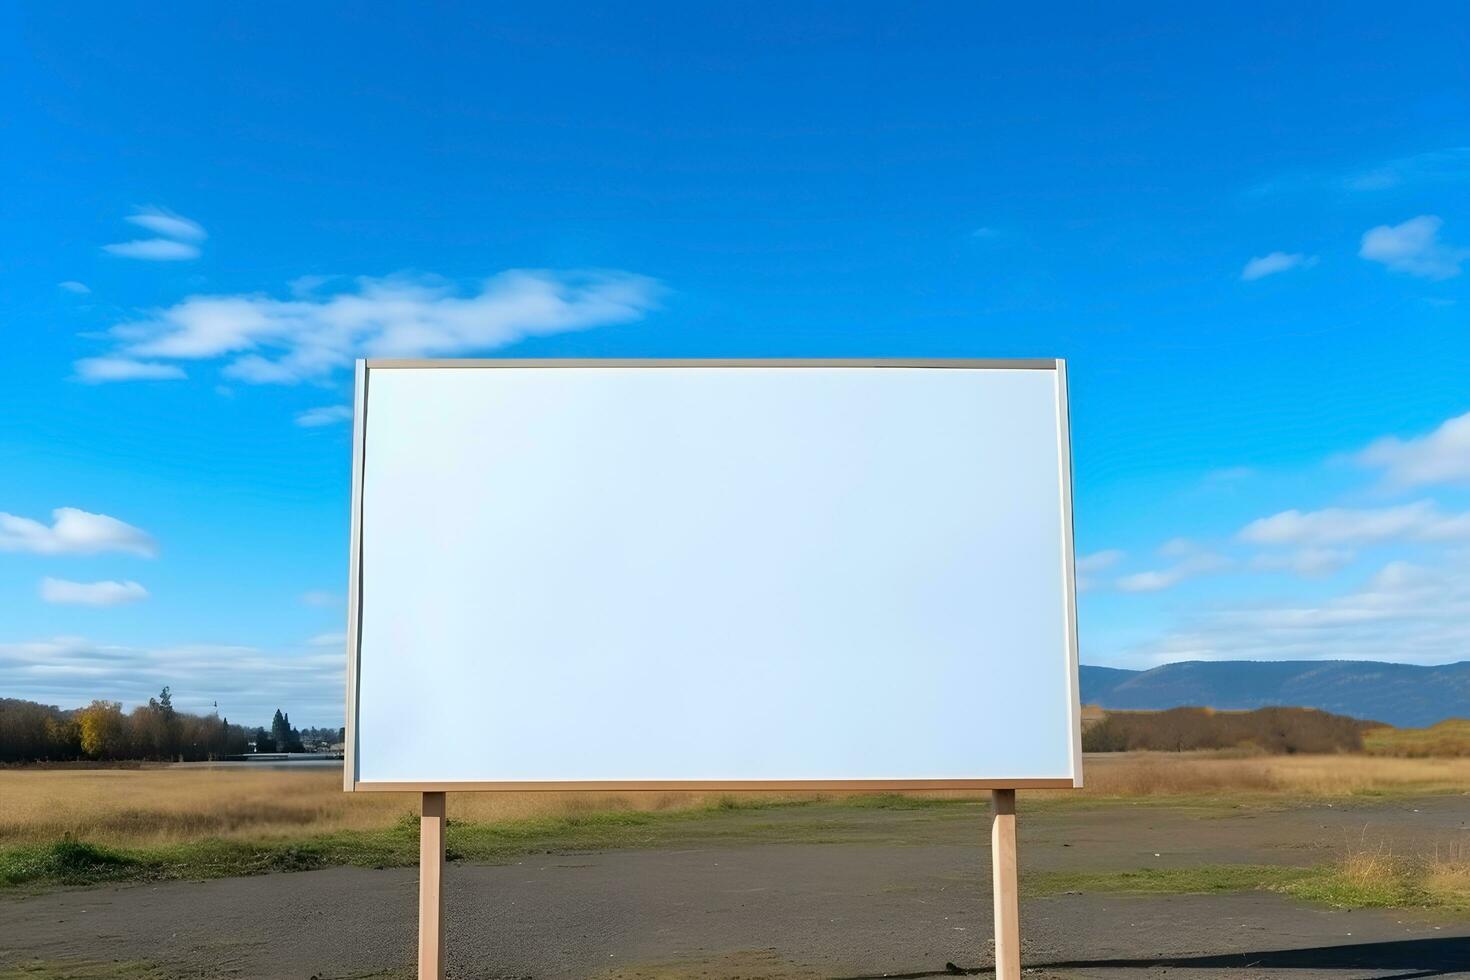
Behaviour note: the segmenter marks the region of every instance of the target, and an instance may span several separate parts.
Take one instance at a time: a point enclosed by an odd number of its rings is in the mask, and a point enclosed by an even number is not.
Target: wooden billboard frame
[[[998,980],[1020,980],[1017,868],[1015,833],[1016,789],[1079,789],[1082,785],[1081,728],[1069,411],[1065,360],[1059,359],[835,358],[770,359],[754,358],[562,358],[540,359],[491,358],[487,359],[367,359],[356,363],[348,606],[346,714],[344,749],[344,790],[348,792],[408,792],[421,794],[419,972],[421,980],[438,980],[443,977],[442,879],[447,792],[636,792],[661,791],[770,792],[842,792],[844,793],[991,790],[993,809],[991,834],[996,973]],[[372,371],[400,369],[629,368],[828,368],[1018,370],[1053,371],[1057,377],[1059,466],[1062,510],[1062,562],[1073,778],[1006,779],[673,780],[362,781],[357,778],[357,723],[361,628],[363,497],[368,391]]]

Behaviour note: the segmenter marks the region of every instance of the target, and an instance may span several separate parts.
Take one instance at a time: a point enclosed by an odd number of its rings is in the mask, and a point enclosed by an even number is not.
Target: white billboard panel
[[[1074,786],[1081,780],[1065,377],[1062,362],[1048,361],[371,361],[359,366],[350,608],[347,787],[412,790],[598,787],[814,788]]]

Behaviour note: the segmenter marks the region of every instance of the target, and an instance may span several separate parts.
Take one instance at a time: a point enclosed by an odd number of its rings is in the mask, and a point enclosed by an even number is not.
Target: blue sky
[[[893,6],[781,4],[708,11],[686,5],[362,8],[330,4],[211,7],[8,5],[0,15],[5,145],[0,152],[0,330],[0,694],[73,705],[101,695],[132,703],[170,682],[181,704],[258,722],[280,703],[298,723],[339,721],[349,455],[350,360],[365,353],[665,356],[1066,356],[1071,369],[1083,662],[1138,667],[1176,659],[1357,657],[1437,664],[1470,651],[1470,331],[1465,308],[1470,260],[1470,19],[1455,4],[1275,6],[1063,6],[1040,13],[972,5]]]

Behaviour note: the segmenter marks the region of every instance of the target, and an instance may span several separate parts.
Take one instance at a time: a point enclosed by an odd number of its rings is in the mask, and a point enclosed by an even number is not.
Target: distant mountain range
[[[1399,727],[1425,727],[1450,717],[1470,717],[1470,661],[1431,667],[1371,661],[1194,661],[1169,664],[1143,671],[1084,665],[1080,669],[1082,703],[1114,709],[1164,709],[1182,706],[1205,706],[1221,709],[1251,709],[1268,706],[1302,706],[1382,722]]]

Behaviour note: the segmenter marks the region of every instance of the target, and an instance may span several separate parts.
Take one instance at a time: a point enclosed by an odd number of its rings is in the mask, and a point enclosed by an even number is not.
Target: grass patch
[[[1470,895],[1470,851],[1462,845],[1443,852],[1436,852],[1426,865],[1424,877],[1425,888],[1432,894],[1444,897],[1458,896],[1463,900]]]
[[[745,842],[818,843],[905,839],[903,828],[888,828],[854,822],[849,804],[805,801],[720,799],[701,809],[669,811],[608,810],[486,823],[449,819],[446,829],[446,855],[449,861],[500,863],[530,854]],[[217,838],[129,847],[107,847],[68,840],[47,844],[0,847],[0,886],[42,887],[128,881],[194,880],[348,866],[380,868],[417,866],[419,855],[419,816],[406,812],[386,828],[255,839]],[[906,809],[927,809],[923,802],[894,798],[880,804]]]
[[[820,801],[820,797],[795,797],[743,796],[725,794],[706,804],[702,809],[719,812],[765,810],[805,806]]]
[[[1351,852],[1336,863],[1307,868],[1266,865],[1223,865],[1114,872],[1058,872],[1029,876],[1022,882],[1026,893],[1041,896],[1074,893],[1101,893],[1147,895],[1271,891],[1306,901],[1342,908],[1420,908],[1461,912],[1470,911],[1470,863],[1459,854],[1422,860],[1404,860],[1386,851]]]
[[[11,885],[42,881],[58,884],[85,884],[130,878],[138,869],[134,859],[116,850],[69,840],[63,840],[51,844],[16,848],[0,852],[0,882]]]

